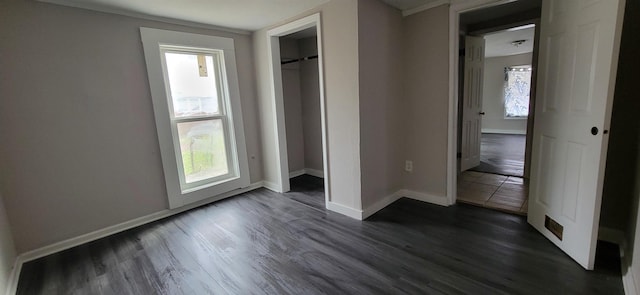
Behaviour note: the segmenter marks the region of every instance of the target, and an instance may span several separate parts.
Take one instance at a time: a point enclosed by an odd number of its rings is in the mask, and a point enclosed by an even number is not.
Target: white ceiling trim
[[[405,17],[414,14],[442,5],[446,4],[450,4],[450,0],[439,0],[437,1],[428,3],[414,8],[408,9],[402,11],[402,15]]]
[[[226,27],[218,26],[196,22],[188,21],[165,17],[155,16],[142,13],[134,12],[122,9],[112,8],[85,3],[69,2],[62,0],[38,0],[36,1],[47,3],[89,10],[106,13],[121,15],[136,18],[167,23],[172,24],[214,30],[244,35],[249,35],[252,33],[247,30],[235,29]]]

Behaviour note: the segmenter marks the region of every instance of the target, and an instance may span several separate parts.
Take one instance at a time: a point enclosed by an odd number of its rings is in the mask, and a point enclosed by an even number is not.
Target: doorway
[[[530,123],[527,132],[533,134],[533,151],[526,156],[533,159],[530,173],[532,180],[527,222],[587,270],[592,270],[594,266],[602,200],[602,190],[617,66],[624,7],[624,1],[600,2],[564,2],[544,1],[543,12],[540,19],[543,29],[539,34],[540,48],[539,91],[544,94],[535,105],[535,127]],[[463,4],[452,6],[450,42],[456,49],[458,44],[458,17],[466,12],[496,5],[504,6],[508,1],[488,1],[483,4]],[[450,118],[449,140],[455,144],[457,89],[456,85],[458,65],[457,55],[450,54],[450,76],[453,81],[450,85]],[[452,193],[452,202],[456,201],[456,171],[455,150],[451,149],[449,155],[449,188]],[[529,174],[525,165],[525,178]]]
[[[315,26],[279,38],[280,45],[281,67],[287,146],[287,153],[290,184],[290,191],[286,194],[294,199],[316,208],[324,209],[323,184],[323,177],[322,130],[321,126],[318,57],[316,28]]]
[[[524,177],[526,141],[527,137],[527,126],[530,113],[530,106],[532,88],[533,56],[535,33],[535,24],[533,23],[495,32],[491,32],[484,35],[486,49],[485,51],[483,84],[480,157],[480,165],[469,170],[487,173],[518,177]]]
[[[501,5],[460,14],[460,36],[458,122],[457,202],[470,204],[526,216],[528,208],[528,178],[525,174],[530,137],[527,131],[529,123],[533,121],[533,112],[535,81],[533,73],[537,54],[536,25],[540,16],[540,2],[529,1],[524,5],[509,4],[508,10]]]
[[[268,45],[272,74],[273,93],[277,144],[277,165],[279,173],[279,183],[265,183],[265,186],[275,191],[284,193],[292,191],[292,195],[302,190],[312,189],[320,198],[311,202],[316,206],[325,208],[330,198],[329,193],[330,182],[327,165],[326,125],[323,74],[321,26],[319,14],[315,14],[268,31]]]

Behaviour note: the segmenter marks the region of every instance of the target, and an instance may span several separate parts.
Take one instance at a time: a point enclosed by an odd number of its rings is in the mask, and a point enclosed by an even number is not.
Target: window
[[[169,198],[170,208],[174,208],[240,188],[248,185],[248,168],[239,98],[233,39],[145,28],[141,28],[141,32],[144,48],[165,177]]]
[[[160,46],[164,61],[163,66],[168,99],[172,127],[174,131],[173,142],[177,154],[178,168],[182,190],[186,189],[224,177],[233,172],[227,154],[229,150],[229,141],[226,137],[228,121],[225,110],[219,107],[223,105],[224,95],[220,90],[222,81],[220,72],[221,52],[189,48],[177,48],[173,46]]]
[[[525,65],[523,66],[514,66],[505,68],[505,83],[504,92],[505,118],[527,118],[529,111],[529,101],[531,77],[531,65]]]

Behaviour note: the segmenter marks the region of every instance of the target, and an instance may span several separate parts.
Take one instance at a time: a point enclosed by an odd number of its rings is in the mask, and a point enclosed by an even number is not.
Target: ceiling
[[[201,24],[244,31],[253,31],[261,29],[297,15],[330,1],[331,0],[184,0],[180,1],[170,0],[37,0],[43,2],[125,15],[140,17],[162,18]],[[381,0],[384,2],[403,11],[434,5],[449,3],[449,0]]]
[[[460,21],[461,26],[463,26],[481,22],[493,19],[501,18],[535,9],[541,9],[541,0],[520,0],[476,10],[474,10],[461,14]]]
[[[160,18],[219,27],[244,31],[256,31],[297,15],[323,4],[332,0],[184,0],[180,1],[170,0],[37,0],[43,2],[119,14],[145,18]],[[471,0],[380,0],[400,10],[406,15],[439,5],[455,2],[465,2]],[[513,12],[514,8],[521,6],[527,8],[541,0],[521,0],[509,4],[503,10]],[[473,21],[482,18],[487,17],[487,13],[478,11],[477,15],[470,14],[462,19]]]
[[[261,29],[288,18],[293,17],[329,1],[330,0],[185,0],[181,1],[169,0],[39,0],[45,2],[106,12],[135,16],[146,16],[166,18],[228,28],[250,31]]]
[[[485,57],[490,57],[505,56],[533,52],[533,43],[535,31],[535,27],[530,27],[523,29],[502,31],[485,35]],[[526,42],[517,47],[511,44],[514,40],[526,40]]]

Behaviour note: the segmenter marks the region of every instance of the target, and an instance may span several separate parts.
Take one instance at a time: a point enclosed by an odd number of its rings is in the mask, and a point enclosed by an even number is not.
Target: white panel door
[[[485,41],[483,37],[466,36],[465,47],[464,81],[463,96],[461,154],[461,172],[480,165],[481,129],[481,118],[483,114],[482,109],[483,80],[485,45]]]
[[[608,136],[604,132],[609,126],[616,72],[624,0],[544,0],[542,9],[538,82],[533,145],[528,222],[586,269],[593,269],[599,219]]]

